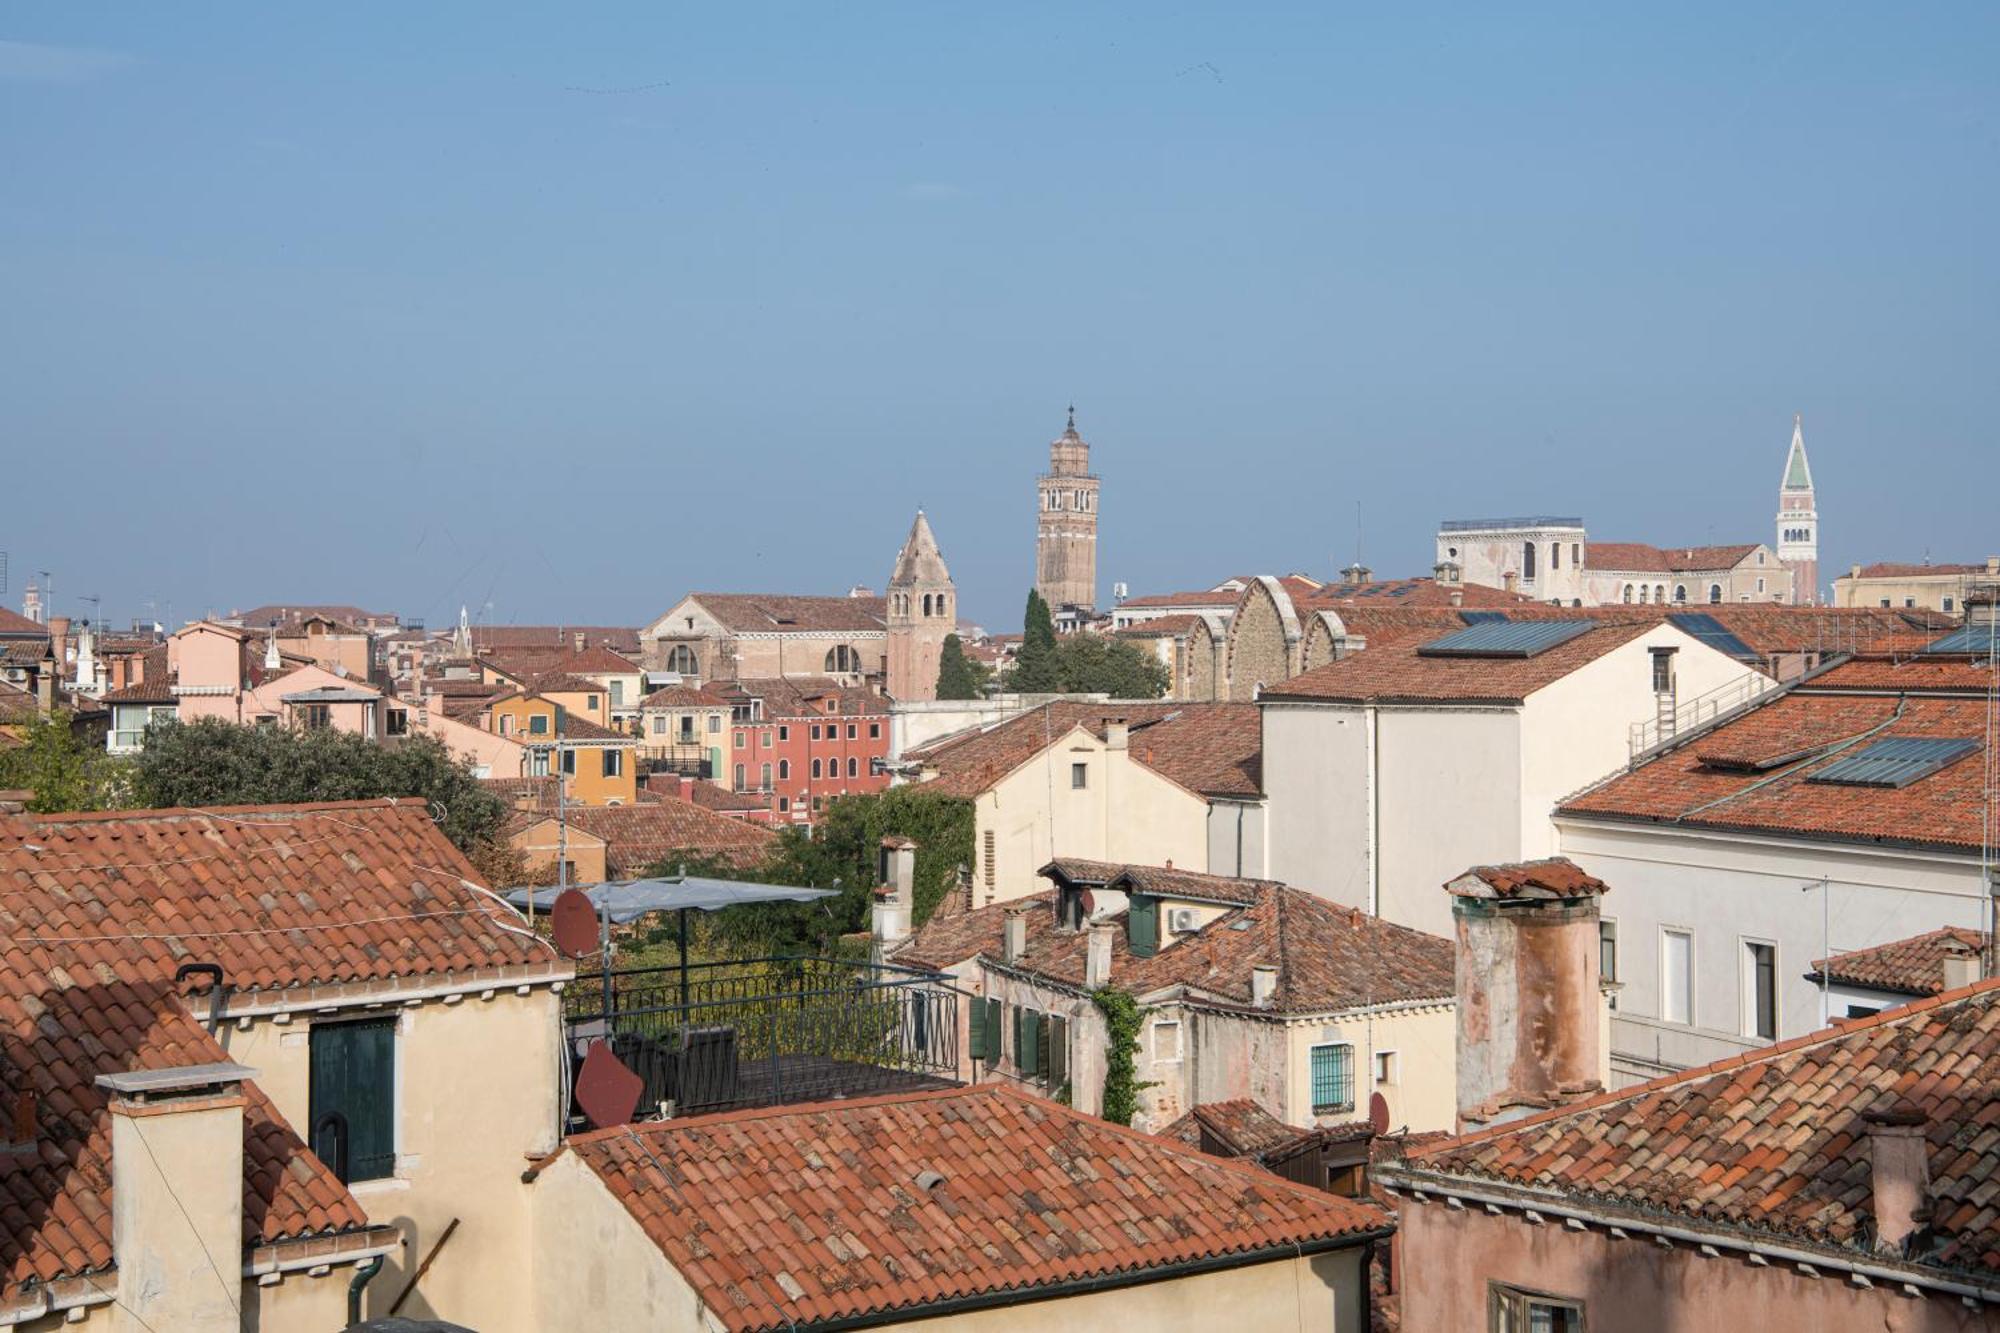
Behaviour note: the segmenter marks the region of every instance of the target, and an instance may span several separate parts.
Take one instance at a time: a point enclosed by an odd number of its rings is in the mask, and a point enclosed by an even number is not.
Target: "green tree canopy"
[[[987,672],[984,666],[973,661],[965,655],[962,643],[957,634],[948,634],[943,642],[935,694],[938,700],[973,700],[983,696]]]
[[[1022,645],[1007,679],[1008,690],[1024,693],[1052,693],[1062,690],[1061,669],[1057,657],[1057,641],[1050,608],[1038,591],[1030,590],[1026,606]]]
[[[430,736],[410,736],[388,746],[342,730],[239,726],[212,718],[150,727],[137,765],[136,788],[142,803],[156,807],[300,803],[416,796],[430,803],[444,833],[462,850],[472,854],[499,840],[507,805],[474,777],[469,763],[455,759],[443,744]]]
[[[31,793],[27,808],[37,814],[114,809],[129,802],[131,782],[130,763],[107,754],[101,742],[78,732],[68,711],[59,710],[30,719],[19,745],[0,750],[0,789],[25,789]]]
[[[1075,633],[1064,638],[1055,649],[1061,691],[1068,693],[1102,692],[1118,699],[1155,699],[1164,696],[1171,683],[1169,670],[1154,656],[1125,641],[1094,633]]]

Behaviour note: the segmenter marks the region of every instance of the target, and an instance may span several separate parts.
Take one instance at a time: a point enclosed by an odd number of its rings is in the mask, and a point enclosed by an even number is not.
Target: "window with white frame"
[[[1377,1051],[1374,1058],[1374,1078],[1377,1086],[1395,1086],[1399,1080],[1399,1057],[1396,1051]]]
[[[1691,1025],[1694,1021],[1693,935],[1691,930],[1663,927],[1661,941],[1661,1017],[1669,1022]]]
[[[1743,1035],[1766,1041],[1776,1041],[1778,1025],[1777,961],[1775,944],[1769,941],[1745,940],[1743,944],[1742,969],[1743,999]]]

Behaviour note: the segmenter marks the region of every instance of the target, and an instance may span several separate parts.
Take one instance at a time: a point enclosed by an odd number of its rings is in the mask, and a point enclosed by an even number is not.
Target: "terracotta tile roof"
[[[693,802],[661,793],[649,793],[650,798],[622,806],[570,806],[567,812],[568,823],[604,841],[607,873],[613,878],[633,878],[674,853],[722,857],[744,868],[758,864],[777,842],[778,834],[767,826],[724,815]],[[530,812],[517,810],[510,818],[509,829],[515,832],[553,815],[553,790],[540,794],[537,808]]]
[[[566,649],[572,647],[576,633],[584,634],[586,645],[601,645],[621,654],[631,656],[640,653],[639,630],[633,627],[540,625],[474,626],[471,633],[475,654],[536,647]]]
[[[1454,894],[1467,897],[1530,900],[1600,896],[1609,891],[1605,882],[1585,872],[1566,857],[1554,857],[1529,862],[1474,867],[1445,886]]]
[[[1834,689],[1951,692],[1985,692],[1995,681],[1993,666],[1970,658],[1951,656],[1892,656],[1872,654],[1857,656],[1812,678],[1813,689]]]
[[[1334,1012],[1368,1004],[1410,1000],[1447,1000],[1455,994],[1454,943],[1362,914],[1300,890],[1264,881],[1242,881],[1253,900],[1145,957],[1132,954],[1125,941],[1125,913],[1105,917],[1115,925],[1111,976],[1117,986],[1142,997],[1179,987],[1192,996],[1234,1005],[1250,1004],[1252,969],[1263,964],[1280,968],[1274,1013]],[[976,957],[1002,961],[1004,924],[1010,910],[1026,904],[1027,952],[1010,967],[1080,991],[1083,985],[1087,931],[1064,931],[1057,926],[1052,893],[1046,892],[930,920],[896,959],[906,965],[943,969]]]
[[[1913,1261],[1935,1269],[2000,1270],[2000,985],[1989,981],[1553,1111],[1408,1152],[1410,1170],[1509,1183],[1718,1227],[1872,1253],[1871,1165],[1865,1111],[1893,1099],[1924,1115],[1931,1181],[1929,1223],[1935,1246]]]
[[[49,630],[46,626],[4,607],[0,607],[0,636],[13,636],[36,637],[45,639],[49,637]]]
[[[0,661],[18,665],[34,665],[51,657],[51,640],[45,636],[38,638],[28,638],[0,641]]]
[[[803,1329],[845,1317],[897,1312],[911,1319],[952,1298],[1005,1292],[1027,1301],[1065,1285],[1144,1275],[1177,1263],[1235,1255],[1253,1263],[1359,1240],[1387,1224],[1381,1211],[990,1084],[971,1088],[688,1118],[573,1137],[565,1148],[599,1177],[692,1287],[706,1310],[727,1330]]]
[[[697,592],[689,595],[720,624],[732,633],[829,632],[884,633],[886,629],[886,599],[881,597],[812,596],[773,594],[738,594]]]
[[[1244,906],[1254,904],[1263,896],[1284,886],[1276,881],[1211,874],[1174,868],[1127,864],[1107,883],[1109,887],[1152,896]],[[1060,863],[1053,863],[1038,874],[1063,873]]]
[[[551,953],[499,928],[513,916],[459,881],[478,877],[432,821],[424,801],[409,798],[282,806],[18,816],[17,837],[0,840],[0,935],[41,939],[43,949],[68,951],[87,968],[101,962],[117,971],[169,976],[190,955],[221,963],[237,991],[439,974],[483,967],[550,963]]]
[[[453,699],[486,699],[514,693],[506,685],[469,678],[429,677],[423,683],[426,694]]]
[[[983,731],[951,737],[905,756],[938,775],[928,780],[942,794],[970,797],[978,795],[1081,725],[1102,739],[1107,721],[1123,718],[1128,724],[1128,752],[1134,759],[1180,785],[1203,796],[1255,796],[1261,792],[1261,720],[1254,704],[1136,703],[1089,703],[1057,701],[1031,709]]]
[[[294,605],[266,604],[243,611],[233,612],[230,618],[249,628],[264,629],[274,624],[295,624],[308,618],[316,617],[339,622],[354,632],[363,632],[353,628],[363,621],[370,620],[394,622],[398,619],[393,613],[372,612],[350,604],[298,604]]]
[[[1646,624],[1614,623],[1599,626],[1528,658],[1432,657],[1420,655],[1423,638],[1370,646],[1364,651],[1295,676],[1263,694],[1266,699],[1366,702],[1378,701],[1519,703],[1531,694],[1648,632]]]
[[[769,809],[769,797],[758,793],[731,791],[711,781],[697,780],[690,785],[686,799],[706,809],[722,813],[746,813]],[[671,792],[657,793],[642,790],[640,799],[648,799],[656,795],[661,799],[680,799]]]
[[[1814,690],[1801,686],[1726,724],[1608,779],[1562,805],[1559,815],[1731,830],[1754,830],[1829,840],[1923,846],[1965,850],[1981,845],[1982,755],[1978,752],[1898,789],[1809,782],[1809,776],[1871,741],[1902,737],[1979,738],[1986,734],[1983,699],[1914,694],[1899,697]]]
[[[239,990],[433,974],[510,964],[556,965],[548,951],[498,927],[506,913],[458,882],[472,870],[432,823],[422,803],[381,801],[305,806],[0,818],[0,1086],[28,1084],[38,1092],[41,1152],[34,1156],[0,1155],[0,1281],[7,1285],[103,1267],[110,1262],[109,1124],[94,1078],[98,1073],[225,1061],[228,1056],[188,1014],[171,978],[183,960],[216,961]],[[246,1089],[246,1241],[364,1226],[365,1215],[253,1086]]]
[[[39,713],[39,702],[35,695],[8,682],[0,681],[0,723],[18,723],[27,721]]]
[[[1208,608],[1233,609],[1242,597],[1242,590],[1210,589],[1206,590],[1192,590],[1127,598],[1117,605],[1121,608],[1201,607]]]
[[[1139,638],[1176,637],[1192,630],[1194,626],[1202,622],[1202,617],[1191,614],[1169,614],[1146,619],[1114,631],[1116,636]]]
[[[550,647],[509,647],[493,648],[479,654],[478,661],[513,679],[530,680],[557,675],[576,677],[594,674],[639,674],[643,669],[637,661],[602,645],[588,645],[579,653],[569,645]]]
[[[1860,578],[1905,578],[1942,575],[1972,575],[1985,573],[1987,566],[1982,563],[1971,564],[1896,562],[1877,562],[1861,567]],[[1852,574],[1843,574],[1838,577],[1847,578]]]
[[[825,701],[832,698],[840,701],[836,717],[887,716],[890,700],[868,688],[845,685],[829,677],[785,677],[781,678],[747,678],[735,681],[710,682],[705,688],[726,700],[755,698],[762,700],[766,718],[822,718],[826,716]]]
[[[1810,976],[1817,981],[1823,972],[1831,982],[1919,996],[1938,994],[1945,989],[1944,962],[1947,957],[1976,957],[1985,945],[1980,931],[1957,927],[1948,927],[1901,940],[1834,956],[1829,967],[1826,959],[1814,960]]]
[[[1508,608],[1533,603],[1526,595],[1473,584],[1444,585],[1431,578],[1406,578],[1329,585],[1302,593],[1294,589],[1295,604],[1300,612],[1328,608],[1344,611],[1346,607],[1379,605],[1405,607],[1450,608],[1454,594],[1460,598],[1458,605],[1476,608]]]
[[[1731,569],[1757,549],[1756,543],[1712,546],[1663,548],[1644,543],[1592,541],[1586,544],[1586,567],[1594,573],[1644,572],[1653,573],[1693,573]]]
[[[1159,1132],[1161,1137],[1169,1138],[1198,1150],[1208,1141],[1225,1150],[1220,1156],[1253,1157],[1287,1146],[1311,1134],[1311,1130],[1288,1125],[1251,1099],[1243,1098],[1197,1105],[1185,1115]]]
[[[682,708],[699,707],[703,708],[726,707],[728,703],[726,699],[706,687],[681,684],[663,688],[645,695],[640,702],[641,709],[654,709],[676,707]]]

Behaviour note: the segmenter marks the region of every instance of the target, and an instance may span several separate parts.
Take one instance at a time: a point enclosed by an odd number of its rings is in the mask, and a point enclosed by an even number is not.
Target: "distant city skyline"
[[[445,4],[410,12],[100,11],[26,2],[0,24],[0,284],[0,438],[6,441],[8,607],[48,568],[57,614],[186,619],[272,601],[348,602],[449,626],[463,603],[486,623],[643,623],[692,588],[824,594],[884,585],[916,508],[926,509],[970,620],[1012,630],[1035,574],[1036,482],[1071,401],[1103,484],[1097,594],[1162,592],[1265,571],[1332,577],[1358,553],[1380,576],[1427,574],[1440,519],[1531,512],[1580,514],[1594,539],[1674,544],[1769,541],[1793,413],[1803,413],[1822,520],[1819,584],[1870,560],[1978,561],[2000,549],[1991,519],[2000,263],[1986,233],[2000,201],[2000,12],[1966,4],[1898,14],[1861,7],[1417,14],[1282,7],[1207,16],[1031,7],[984,15],[908,8],[677,13],[615,4],[552,24],[536,9]]]

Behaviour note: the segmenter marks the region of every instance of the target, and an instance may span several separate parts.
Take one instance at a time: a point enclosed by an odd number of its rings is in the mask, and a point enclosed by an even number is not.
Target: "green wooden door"
[[[310,1034],[310,1147],[339,1174],[344,1145],[345,1182],[390,1177],[395,1169],[394,1114],[394,1019],[314,1025]]]
[[[1158,900],[1150,897],[1137,894],[1130,896],[1128,910],[1128,947],[1134,956],[1151,956],[1156,952],[1158,937]]]

